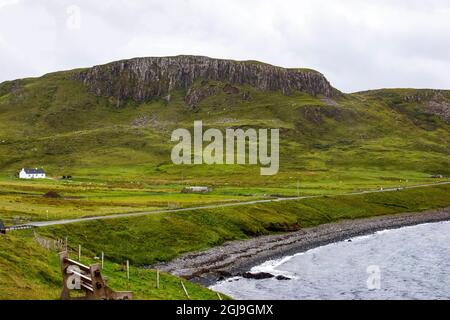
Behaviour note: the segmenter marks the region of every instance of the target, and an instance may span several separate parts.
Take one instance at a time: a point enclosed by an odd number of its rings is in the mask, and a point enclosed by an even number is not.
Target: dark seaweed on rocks
[[[249,279],[253,279],[260,280],[274,278],[274,275],[273,275],[269,273],[262,272],[258,273],[253,273],[247,272],[242,275],[243,278]]]

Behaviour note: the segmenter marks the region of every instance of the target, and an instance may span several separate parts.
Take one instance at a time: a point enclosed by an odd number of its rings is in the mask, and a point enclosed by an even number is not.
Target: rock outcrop
[[[186,94],[185,99],[186,104],[192,108],[194,108],[203,100],[215,94],[219,91],[219,88],[215,86],[211,85],[204,85],[206,86],[197,87],[193,87],[189,88]]]
[[[416,103],[422,106],[424,112],[430,114],[435,115],[439,117],[445,121],[450,124],[450,101],[448,93],[441,90],[418,90],[416,94],[404,96],[404,100],[409,103]]]
[[[156,97],[167,97],[172,90],[183,89],[188,90],[197,80],[210,81],[220,81],[235,85],[249,85],[261,90],[271,90],[280,91],[287,95],[297,91],[302,91],[314,95],[321,95],[331,98],[342,94],[330,85],[326,78],[320,73],[312,70],[304,69],[287,69],[253,61],[238,61],[214,59],[200,56],[177,56],[175,57],[158,57],[138,58],[114,62],[104,65],[96,66],[82,71],[75,77],[86,85],[90,91],[99,96],[114,97],[121,100],[126,99],[131,99],[138,102],[144,102]]]

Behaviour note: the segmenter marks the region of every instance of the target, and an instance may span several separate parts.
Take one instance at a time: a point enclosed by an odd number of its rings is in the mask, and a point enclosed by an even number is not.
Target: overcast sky
[[[143,0],[78,1],[52,0],[0,0],[0,81],[45,74],[49,72],[106,63],[115,60],[140,56],[162,56],[184,54],[192,54],[223,58],[258,60],[286,67],[309,67],[324,73],[334,86],[346,92],[385,87],[450,88],[450,0],[294,0],[290,1],[224,0],[163,0],[159,1]]]

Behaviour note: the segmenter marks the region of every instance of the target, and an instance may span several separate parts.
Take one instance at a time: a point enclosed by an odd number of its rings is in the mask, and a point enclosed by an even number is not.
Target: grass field
[[[428,104],[450,100],[449,91],[415,90],[406,89],[373,91],[344,95],[333,100],[298,92],[288,95],[273,91],[261,91],[246,85],[236,87],[240,93],[246,92],[250,99],[242,99],[242,94],[229,94],[221,90],[200,102],[195,110],[188,109],[184,99],[187,90],[172,91],[170,103],[160,98],[141,103],[96,96],[72,77],[81,71],[75,70],[49,74],[39,78],[24,79],[0,84],[0,220],[10,223],[48,219],[52,220],[105,214],[149,211],[160,208],[188,207],[201,204],[248,200],[270,197],[304,195],[326,195],[434,182],[432,175],[450,176],[450,127],[446,120],[430,110]],[[194,120],[202,120],[205,130],[212,127],[222,130],[229,128],[280,128],[280,172],[275,177],[260,176],[259,166],[237,165],[219,165],[175,166],[170,161],[171,148],[176,144],[170,141],[171,131],[177,128],[192,128]],[[18,181],[14,174],[23,167],[43,167],[51,179],[43,181]],[[206,195],[180,195],[181,188],[190,185],[206,185],[215,191]],[[222,89],[226,84],[215,81],[199,82],[194,86],[215,86]],[[62,197],[58,199],[42,198],[49,191],[57,191]],[[64,175],[73,175],[74,181],[59,180]]]
[[[168,213],[137,217],[95,221],[49,227],[38,229],[39,233],[55,239],[68,237],[70,245],[75,251],[80,243],[92,257],[102,251],[106,252],[112,261],[120,263],[128,259],[135,265],[142,266],[170,260],[183,253],[200,250],[219,245],[226,241],[246,238],[273,233],[291,231],[346,219],[353,219],[405,212],[420,212],[428,209],[450,206],[450,185],[439,186],[382,193],[346,196],[329,196],[311,199],[236,207],[198,210],[189,212]]]
[[[256,236],[296,230],[345,219],[353,219],[404,212],[418,212],[433,208],[446,207],[450,205],[450,185],[439,186],[381,193],[345,196],[331,196],[278,203],[253,205],[245,208],[224,208],[178,213],[162,214],[140,217],[87,222],[21,231],[14,231],[0,237],[0,299],[58,299],[61,287],[61,278],[57,251],[43,248],[35,239],[45,239],[52,240],[68,238],[69,250],[72,257],[77,257],[78,245],[82,245],[82,262],[86,264],[98,263],[97,258],[103,250],[106,259],[104,275],[108,276],[110,286],[116,290],[133,290],[136,299],[186,299],[179,278],[164,273],[161,277],[161,287],[156,289],[156,271],[143,269],[143,266],[172,259],[182,253],[196,251],[219,245],[229,240],[244,239]],[[218,299],[217,294],[207,289],[183,280],[192,299]],[[127,280],[124,266],[126,259],[131,261],[130,281]]]
[[[58,300],[62,287],[61,283],[62,279],[59,263],[59,258],[56,251],[43,248],[34,239],[32,231],[22,231],[20,232],[12,232],[7,235],[0,235],[0,300],[34,299],[39,300]],[[156,289],[156,270],[146,270],[130,266],[130,281],[128,281],[125,269],[123,265],[110,262],[107,258],[101,275],[108,277],[108,285],[116,291],[133,291],[135,299],[143,300],[150,299],[173,300],[182,300],[187,299],[180,282],[182,279],[164,273],[160,273],[160,287]],[[188,281],[183,280],[191,299],[212,300],[220,299],[216,293]],[[93,257],[83,257],[81,262],[86,264],[99,263]],[[222,299],[227,299],[226,295],[221,295]],[[76,258],[77,254],[73,254],[72,258]]]
[[[9,180],[0,180],[0,220],[9,225],[16,225],[34,221],[56,220],[126,213],[147,212],[162,209],[186,208],[202,205],[247,201],[277,197],[320,195],[333,195],[364,190],[376,190],[380,188],[399,187],[442,181],[447,179],[433,179],[417,176],[407,181],[393,178],[374,177],[365,181],[335,182],[331,176],[329,181],[298,183],[298,190],[296,181],[288,180],[284,187],[258,187],[220,186],[214,187],[213,192],[206,194],[188,194],[180,193],[184,185],[151,185],[143,183],[102,183],[73,181],[69,182],[54,180],[23,181],[15,179]],[[43,196],[50,191],[56,192],[60,197],[56,198],[50,198]],[[412,177],[412,173],[404,175]]]
[[[228,193],[214,192],[210,194],[181,194],[182,185],[171,185],[151,186],[144,184],[101,183],[46,181],[20,181],[16,180],[8,181],[0,181],[0,220],[8,224],[20,224],[29,221],[40,221],[95,216],[122,213],[149,211],[165,208],[177,208],[190,207],[202,204],[233,202],[261,198],[261,195],[241,195],[232,192]],[[48,198],[43,196],[50,191],[54,191],[61,197],[57,198]]]

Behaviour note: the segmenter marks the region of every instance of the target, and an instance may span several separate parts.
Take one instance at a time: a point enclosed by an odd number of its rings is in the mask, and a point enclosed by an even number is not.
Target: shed
[[[207,193],[212,191],[212,189],[208,187],[202,186],[193,186],[191,187],[187,187],[183,188],[182,193]]]

